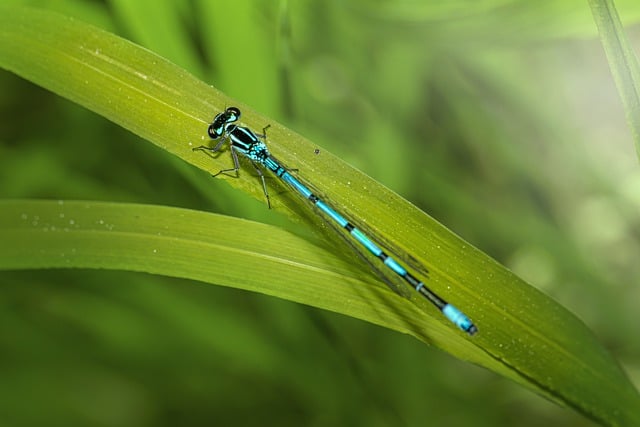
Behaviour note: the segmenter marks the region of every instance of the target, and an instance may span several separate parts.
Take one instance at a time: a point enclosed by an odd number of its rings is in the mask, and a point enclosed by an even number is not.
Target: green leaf
[[[209,157],[190,148],[207,142],[206,127],[214,114],[229,105],[237,105],[244,111],[243,123],[257,129],[271,122],[270,149],[287,164],[295,165],[342,210],[374,230],[392,244],[409,253],[431,271],[429,286],[470,315],[481,331],[472,339],[448,324],[434,308],[420,301],[416,306],[392,292],[355,262],[355,256],[292,235],[275,227],[236,219],[165,207],[69,202],[7,201],[0,209],[0,241],[13,243],[0,249],[0,269],[68,267],[128,269],[193,279],[265,293],[357,317],[411,335],[511,379],[559,403],[573,407],[586,416],[608,425],[640,425],[640,397],[614,360],[578,318],[397,195],[324,150],[314,155],[316,146],[269,119],[260,116],[153,53],[106,32],[62,16],[33,9],[0,6],[0,66],[95,111],[191,164],[214,172],[231,165],[228,156]],[[299,222],[305,219],[304,204],[282,188],[273,209]],[[262,199],[262,190],[249,173],[241,173],[239,179],[224,178],[233,186]],[[312,219],[313,226],[323,225]]]
[[[640,160],[640,69],[637,58],[626,36],[624,29],[617,12],[613,0],[589,0],[593,15],[599,31],[601,40],[619,93],[622,99],[628,123],[635,141],[637,155]]]

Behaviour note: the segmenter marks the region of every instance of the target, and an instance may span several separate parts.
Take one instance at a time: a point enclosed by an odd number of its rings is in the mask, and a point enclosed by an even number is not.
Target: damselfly
[[[479,330],[466,315],[454,306],[448,303],[407,270],[401,263],[382,249],[385,245],[350,221],[327,201],[317,195],[309,188],[313,186],[304,183],[302,179],[293,175],[291,170],[286,167],[270,153],[264,141],[259,138],[265,138],[266,127],[260,136],[247,127],[242,127],[234,124],[239,120],[241,113],[237,107],[229,107],[223,112],[218,114],[208,128],[208,133],[211,138],[218,141],[214,147],[202,146],[194,148],[194,150],[206,150],[219,153],[226,141],[230,141],[230,146],[234,167],[221,170],[214,176],[228,172],[238,172],[240,166],[238,158],[238,153],[249,159],[255,168],[261,180],[264,194],[270,208],[271,204],[264,176],[259,166],[266,168],[315,207],[327,221],[343,229],[358,245],[351,245],[355,248],[363,248],[381,261],[382,265],[400,277],[417,292],[424,297],[442,312],[444,316],[459,328],[472,336]]]

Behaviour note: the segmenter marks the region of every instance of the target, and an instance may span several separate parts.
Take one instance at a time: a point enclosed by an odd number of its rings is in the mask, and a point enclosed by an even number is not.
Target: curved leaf
[[[86,267],[121,268],[189,278],[255,290],[362,318],[412,335],[512,379],[553,400],[573,407],[587,416],[609,425],[636,425],[640,423],[640,397],[619,367],[579,319],[388,189],[323,150],[320,155],[314,155],[315,146],[276,123],[270,133],[270,147],[277,157],[297,167],[344,211],[354,218],[368,218],[366,225],[406,251],[431,270],[430,287],[471,316],[481,332],[471,339],[450,327],[434,309],[409,303],[391,292],[345,258],[273,227],[195,212],[156,207],[40,202],[5,202],[0,214],[1,240],[18,243],[1,249],[0,258],[3,268]],[[214,114],[234,102],[179,68],[148,51],[108,33],[61,16],[32,9],[1,6],[0,13],[0,65],[102,115],[190,163],[214,171],[229,166],[227,155],[211,159],[190,149],[207,141],[206,125]],[[261,189],[247,173],[229,180],[230,184],[262,199]],[[299,221],[300,202],[283,193],[275,208]],[[270,122],[241,105],[245,123],[257,129]],[[270,244],[257,250],[253,244],[256,234]],[[226,262],[223,270],[216,261],[223,255]]]
[[[636,151],[640,160],[640,67],[636,56],[628,41],[613,1],[609,0],[590,0],[589,2],[600,36],[610,67],[624,106],[629,126],[635,141]]]

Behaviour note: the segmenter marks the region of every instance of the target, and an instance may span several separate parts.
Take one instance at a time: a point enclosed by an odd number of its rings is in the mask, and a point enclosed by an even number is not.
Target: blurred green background
[[[341,1],[97,0],[23,1],[3,0],[57,10],[120,35],[157,52],[230,95],[290,127],[384,183],[563,304],[589,325],[625,368],[636,385],[640,385],[640,341],[636,307],[640,301],[640,219],[640,171],[632,140],[586,0]],[[187,281],[125,272],[61,270],[0,273],[0,424],[4,426],[60,425],[133,426],[214,425],[485,426],[594,425],[573,411],[559,407],[487,371],[456,360],[413,339],[350,318],[255,294]],[[263,221],[275,221],[262,200],[254,200],[141,140],[104,119],[2,70],[0,76],[0,197],[101,200],[161,204],[220,212]],[[640,3],[629,0],[615,2],[634,46],[640,46]]]

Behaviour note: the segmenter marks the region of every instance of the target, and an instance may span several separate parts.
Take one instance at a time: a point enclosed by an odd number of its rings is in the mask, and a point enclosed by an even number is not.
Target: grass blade
[[[352,217],[373,219],[366,223],[395,244],[402,246],[432,271],[430,287],[470,315],[481,331],[472,340],[451,328],[433,308],[414,305],[387,290],[374,276],[350,265],[354,259],[344,253],[328,250],[275,228],[244,221],[167,208],[131,205],[63,203],[64,213],[56,202],[5,202],[0,212],[1,241],[20,242],[14,247],[4,247],[0,253],[1,268],[81,267],[131,269],[240,287],[344,313],[411,334],[461,358],[486,367],[554,400],[607,425],[640,425],[639,396],[617,364],[579,319],[388,189],[326,152],[313,156],[314,145],[280,125],[273,124],[270,145],[276,157],[303,170],[305,175]],[[214,113],[235,102],[164,59],[125,40],[63,16],[30,9],[2,6],[0,12],[0,65],[106,117],[186,161],[214,172],[229,165],[225,155],[214,159],[192,152],[191,147],[206,142],[206,125]],[[249,174],[243,174],[229,183],[262,199],[261,189]],[[281,196],[275,209],[299,221],[300,202]],[[244,123],[258,129],[270,122],[240,105],[247,112]],[[233,261],[223,272],[215,261],[222,252]],[[273,244],[256,251],[255,236]],[[113,230],[104,230],[104,223],[114,224]],[[77,228],[67,226],[71,216]]]
[[[635,141],[636,152],[640,160],[640,69],[637,58],[626,36],[613,0],[589,0],[593,15],[599,31],[601,40],[619,93],[622,99],[631,133]]]

